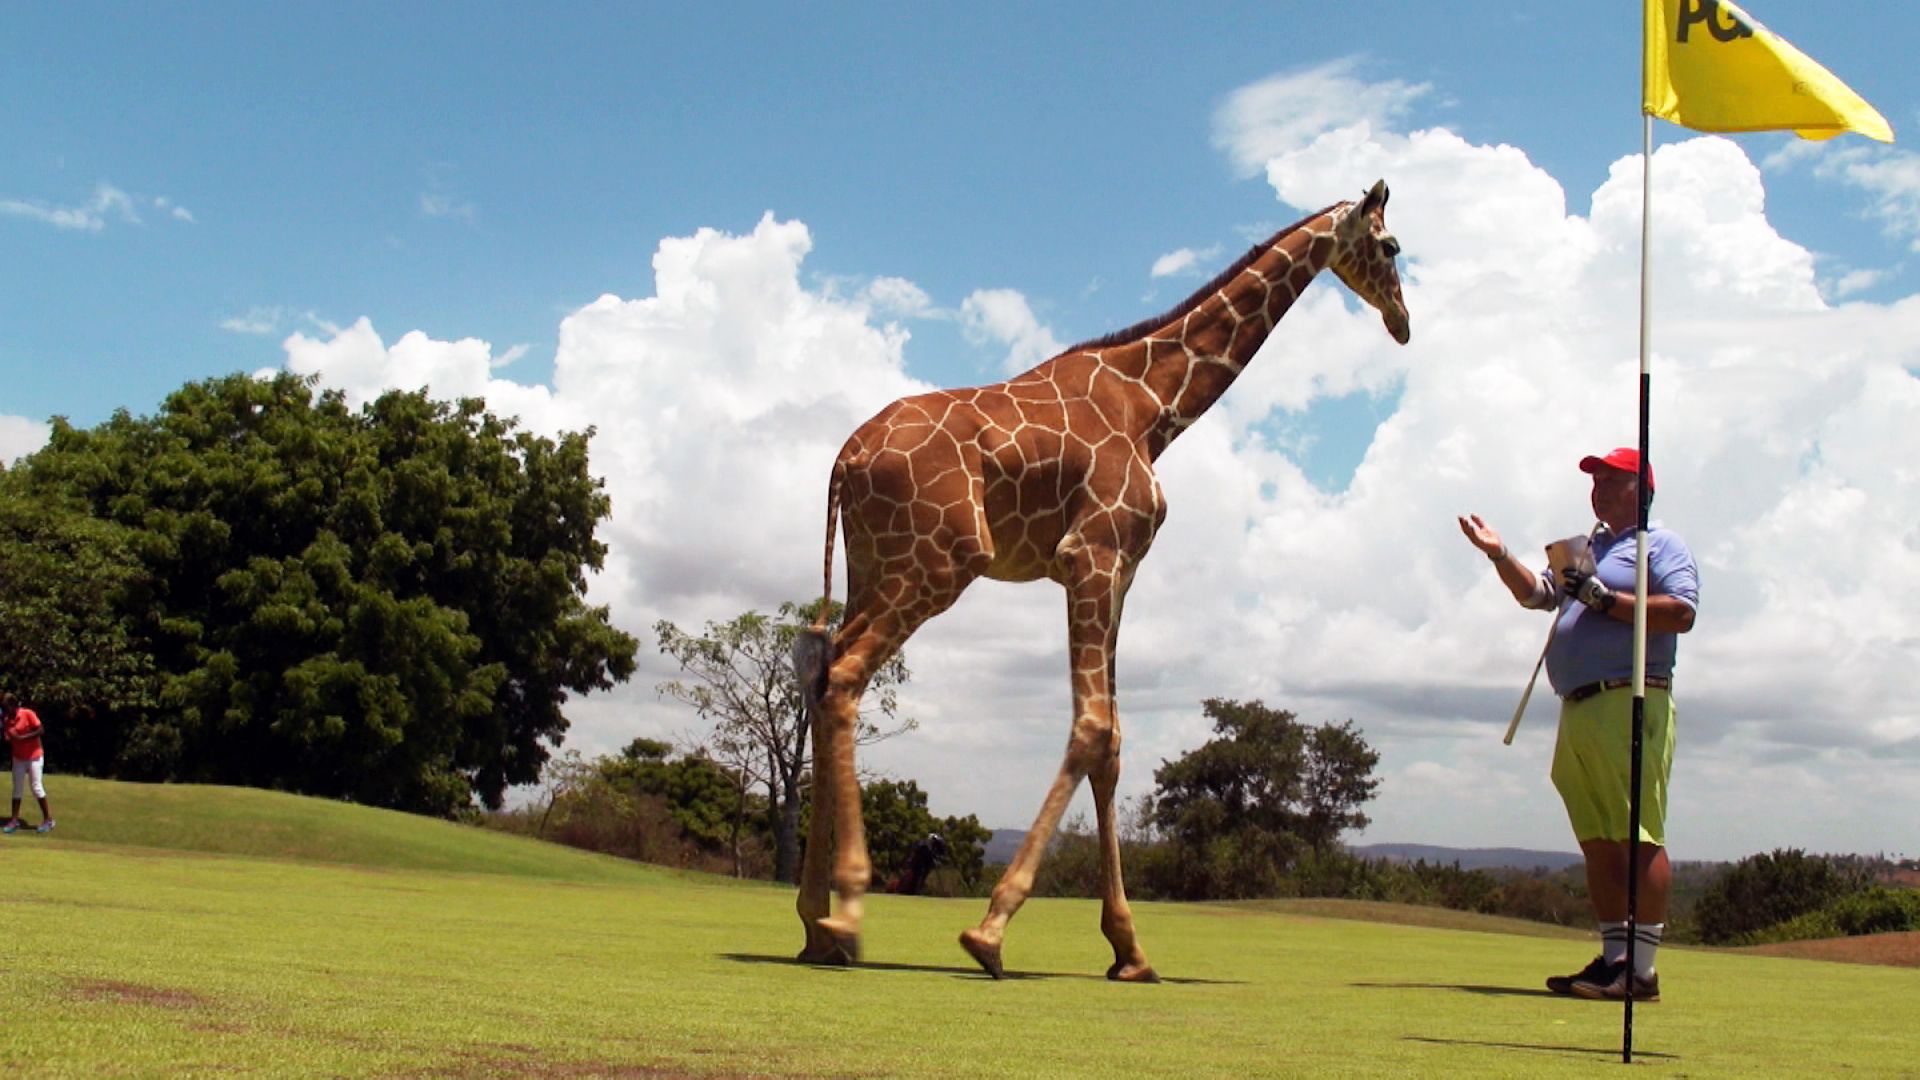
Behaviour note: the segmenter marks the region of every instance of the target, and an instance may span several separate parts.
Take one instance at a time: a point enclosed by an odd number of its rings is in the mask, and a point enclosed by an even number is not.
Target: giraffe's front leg
[[[996,979],[1005,977],[1001,950],[1006,926],[1029,894],[1046,847],[1074,793],[1082,774],[1074,769],[1074,757],[1071,751],[1050,789],[1040,812],[1002,878],[993,891],[987,915],[977,927],[960,934],[960,944],[986,972]]]
[[[1158,977],[1138,943],[1124,888],[1114,798],[1120,772],[1120,739],[1116,724],[1109,757],[1091,771],[1090,780],[1095,802],[1102,859],[1101,872],[1103,905],[1101,927],[1114,952],[1115,960],[1106,973],[1111,981],[1158,983]]]
[[[1001,947],[1006,925],[1030,893],[1042,856],[1081,779],[1091,774],[1096,777],[1096,805],[1101,817],[1106,901],[1102,923],[1117,953],[1108,977],[1126,981],[1158,981],[1134,939],[1131,916],[1120,888],[1118,837],[1112,831],[1112,796],[1118,776],[1119,735],[1112,694],[1113,660],[1121,603],[1130,578],[1128,560],[1112,547],[1090,545],[1071,535],[1057,551],[1066,565],[1069,617],[1069,647],[1075,715],[1067,753],[1033,826],[993,894],[988,914],[979,926],[962,934],[961,945],[996,979],[1003,974]]]

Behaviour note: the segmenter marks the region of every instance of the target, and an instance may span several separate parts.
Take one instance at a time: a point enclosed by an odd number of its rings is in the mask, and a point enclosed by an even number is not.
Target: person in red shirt
[[[22,707],[13,693],[0,693],[0,719],[4,725],[4,733],[11,751],[13,781],[11,815],[0,831],[13,833],[23,826],[19,814],[24,792],[30,786],[38,802],[43,820],[36,830],[43,833],[53,831],[55,824],[45,792],[43,780],[44,755],[41,740],[43,727],[34,710]]]

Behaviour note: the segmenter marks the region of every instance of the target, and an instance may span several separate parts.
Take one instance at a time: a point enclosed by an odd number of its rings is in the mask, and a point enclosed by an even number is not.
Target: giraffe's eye
[[[1397,240],[1391,237],[1383,237],[1380,242],[1381,249],[1384,255],[1388,258],[1396,258],[1400,253],[1401,248]]]

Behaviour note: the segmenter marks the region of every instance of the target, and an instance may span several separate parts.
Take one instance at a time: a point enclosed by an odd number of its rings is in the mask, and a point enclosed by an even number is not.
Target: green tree
[[[150,579],[132,549],[126,528],[96,519],[60,498],[34,498],[20,492],[22,473],[0,473],[0,668],[7,688],[23,696],[59,735],[63,761],[76,765],[111,753],[121,727],[156,701],[157,686],[151,654],[123,612],[147,593]]]
[[[884,888],[906,870],[914,844],[936,832],[947,842],[946,867],[953,871],[963,892],[970,894],[978,889],[984,869],[984,847],[991,834],[974,816],[937,818],[927,809],[927,796],[914,781],[879,780],[861,785],[863,821],[876,888]]]
[[[1303,851],[1330,852],[1343,829],[1366,824],[1359,807],[1378,786],[1370,774],[1378,758],[1349,722],[1312,729],[1298,723],[1293,713],[1254,702],[1207,699],[1203,710],[1214,722],[1215,739],[1157,770],[1148,818],[1174,851],[1159,867],[1174,880],[1153,884],[1166,894],[1195,899],[1267,896],[1282,891],[1286,872]]]
[[[1301,835],[1316,853],[1326,855],[1338,851],[1340,837],[1346,830],[1362,830],[1371,822],[1359,807],[1374,797],[1380,781],[1371,774],[1380,757],[1364,740],[1350,719],[1338,725],[1323,724],[1308,731],[1303,782]]]
[[[751,792],[748,778],[698,753],[672,757],[672,747],[663,741],[635,738],[616,757],[600,759],[597,772],[609,781],[664,800],[672,819],[686,837],[707,848],[724,848],[731,855],[735,876],[745,876],[744,842],[755,832],[750,822],[764,816],[764,803]]]
[[[661,652],[676,659],[687,679],[660,683],[659,692],[689,705],[714,726],[710,751],[717,760],[747,775],[766,790],[775,845],[775,878],[787,882],[797,882],[800,852],[800,823],[812,758],[811,727],[793,671],[789,650],[800,627],[812,624],[817,605],[802,606],[788,602],[773,617],[750,611],[726,623],[709,623],[698,637],[663,619],[654,628]],[[863,704],[891,721],[896,719],[897,690],[910,676],[903,654],[898,652],[876,673]],[[863,746],[912,730],[916,722],[907,718],[884,730],[866,717],[859,721],[855,740]]]
[[[109,757],[75,764],[109,775],[265,786],[429,813],[449,813],[478,799],[497,808],[508,785],[534,782],[568,726],[561,707],[568,694],[603,689],[631,675],[637,643],[583,601],[587,575],[605,556],[592,533],[610,505],[586,466],[590,431],[542,439],[486,412],[482,401],[434,402],[420,393],[389,392],[355,413],[337,391],[314,395],[312,381],[284,373],[268,380],[237,375],[189,385],[169,396],[157,416],[137,420],[124,411],[87,432],[57,420],[48,446],[22,463],[25,489],[33,498],[74,497],[94,517],[120,526],[153,587],[124,611],[133,630],[150,645],[160,702],[127,726]]]
[[[983,895],[987,883],[985,876],[985,848],[992,836],[992,830],[981,824],[976,814],[942,817],[933,831],[939,832],[948,842],[946,866],[954,875],[962,895]]]

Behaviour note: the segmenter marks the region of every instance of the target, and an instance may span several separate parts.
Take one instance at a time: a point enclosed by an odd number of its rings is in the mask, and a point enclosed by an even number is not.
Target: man
[[[906,869],[890,884],[889,891],[896,894],[918,895],[935,866],[947,856],[947,843],[939,833],[930,833],[927,837],[916,842],[910,851],[910,856]]]
[[[1568,565],[1559,578],[1529,569],[1506,548],[1498,533],[1475,514],[1458,519],[1464,535],[1493,562],[1501,581],[1524,608],[1558,611],[1558,623],[1545,657],[1550,684],[1562,703],[1552,774],[1585,859],[1587,882],[1602,941],[1602,953],[1579,972],[1546,980],[1552,992],[1596,999],[1658,1001],[1659,987],[1654,961],[1663,934],[1672,878],[1663,832],[1675,730],[1672,678],[1679,635],[1693,629],[1698,602],[1698,569],[1682,538],[1654,523],[1649,524],[1646,666],[1639,843],[1630,842],[1631,732],[1634,616],[1640,458],[1636,450],[1623,448],[1581,460],[1580,469],[1592,477],[1591,505],[1600,523],[1591,539],[1592,566]],[[1626,971],[1629,859],[1638,857],[1634,970]],[[1655,490],[1650,466],[1647,473],[1649,503]]]
[[[22,707],[13,693],[0,693],[0,723],[11,750],[13,783],[11,814],[0,830],[10,834],[23,827],[19,815],[25,789],[30,786],[39,804],[42,820],[36,831],[43,833],[53,831],[55,824],[44,789],[43,774],[42,724],[33,710]]]

